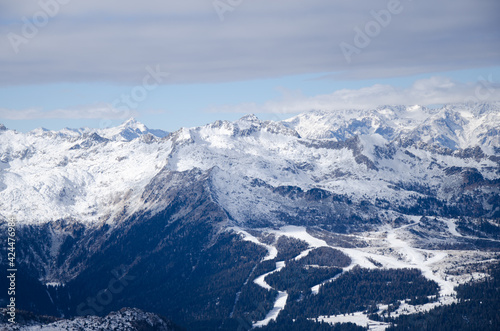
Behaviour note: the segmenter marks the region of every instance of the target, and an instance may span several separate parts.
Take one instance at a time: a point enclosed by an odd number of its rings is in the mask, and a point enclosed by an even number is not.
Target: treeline
[[[253,281],[249,281],[242,289],[236,301],[232,317],[238,320],[250,325],[254,322],[264,319],[267,314],[273,307],[274,301],[278,293],[274,290],[268,290],[256,285]]]
[[[320,247],[311,251],[308,255],[298,261],[305,265],[317,265],[324,266],[341,267],[341,268],[349,266],[351,263],[351,259],[347,255],[336,249],[331,248],[327,247]]]
[[[304,292],[310,292],[310,288],[331,278],[342,272],[342,269],[331,267],[318,268],[314,267],[307,267],[302,264],[300,260],[298,261],[290,260],[286,266],[280,272],[272,273],[265,278],[265,281],[271,286],[282,291],[288,290],[292,290]]]
[[[290,258],[286,262],[286,266],[279,272],[272,273],[264,279],[272,287],[282,291],[292,291],[299,292],[306,294],[310,294],[310,288],[336,276],[343,271],[339,267],[346,267],[351,263],[351,259],[341,251],[327,247],[321,247],[310,251],[308,255],[298,260]],[[290,257],[295,257],[297,254]]]
[[[295,331],[293,330],[301,331],[305,330],[310,331],[363,331],[367,329],[352,323],[339,323],[332,325],[328,323],[324,322],[317,322],[309,320],[303,317],[299,317],[295,319],[287,318],[282,318],[281,319],[279,315],[276,321],[272,321],[266,326],[259,329],[261,331]]]
[[[415,269],[380,269],[370,270],[356,267],[349,272],[345,273],[333,282],[327,283],[321,287],[318,294],[305,297],[299,297],[292,301],[290,297],[283,313],[292,317],[299,316],[316,317],[322,315],[335,315],[363,311],[380,303],[397,305],[400,300],[409,299],[416,301],[428,296],[438,295],[438,285],[422,276],[420,271]]]
[[[278,252],[276,259],[278,261],[286,261],[293,258],[298,255],[303,251],[307,249],[310,246],[305,242],[291,237],[281,236],[278,240],[276,245]]]
[[[392,320],[393,325],[386,331],[407,330],[418,330],[469,331],[477,330],[486,331],[496,331],[500,329],[500,264],[497,264],[494,268],[490,270],[490,277],[480,282],[463,285],[457,287],[457,296],[460,301],[458,303],[447,306],[438,307],[426,313],[422,313],[410,315],[404,315]]]
[[[293,238],[281,237],[277,241],[278,255],[275,259],[261,262],[255,268],[251,274],[246,285],[241,290],[236,301],[232,316],[233,324],[236,320],[239,326],[251,326],[252,322],[263,319],[272,307],[278,291],[273,290],[269,291],[260,287],[253,282],[255,278],[276,268],[276,262],[284,260],[287,266],[280,271],[268,275],[265,280],[269,285],[278,290],[287,291],[289,295],[288,301],[294,301],[303,299],[311,294],[311,287],[332,278],[341,273],[343,269],[337,268],[348,266],[351,262],[350,258],[338,250],[326,247],[314,249],[305,257],[296,261],[295,257],[309,246],[304,242]],[[294,327],[299,327],[307,325],[317,325],[315,322],[305,320],[298,324],[294,322]]]

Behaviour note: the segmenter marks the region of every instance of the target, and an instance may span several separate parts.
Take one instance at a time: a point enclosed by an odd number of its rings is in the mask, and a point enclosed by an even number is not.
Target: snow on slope
[[[8,130],[0,134],[0,152],[2,163],[0,175],[0,208],[3,217],[15,217],[21,222],[37,223],[60,219],[73,219],[86,222],[111,219],[127,205],[133,209],[140,205],[139,199],[145,186],[155,174],[163,168],[171,149],[171,144],[160,140],[150,135],[144,135],[130,141],[124,141],[122,136],[115,140],[107,140],[96,133],[81,133],[69,130],[57,132],[37,130],[24,134]],[[109,130],[110,136],[116,136],[120,130]]]
[[[364,110],[353,109],[333,112],[316,111],[299,115],[283,122],[289,127],[294,129],[303,137],[319,139],[329,138],[336,140],[344,140],[356,135],[371,135],[377,133],[385,139],[390,141],[396,138],[409,138],[429,144],[434,144],[452,149],[479,146],[491,153],[491,148],[500,145],[499,129],[500,125],[500,102],[487,104],[467,104],[447,105],[441,108],[433,109],[420,106],[381,106],[376,109]]]
[[[17,324],[13,325],[10,323],[0,324],[0,327],[10,330],[31,331],[43,330],[47,331],[70,330],[84,330],[103,331],[107,330],[126,331],[148,330],[169,331],[174,330],[172,323],[167,321],[155,314],[142,311],[135,308],[124,308],[119,311],[111,313],[104,317],[93,316],[79,317],[68,320],[61,320],[48,324],[42,324],[38,322],[28,322],[25,324]]]
[[[436,144],[442,147],[464,148],[479,145],[485,153],[494,154],[499,147],[500,107],[497,103],[489,105],[457,105],[434,109],[417,106],[407,107],[397,106],[339,112],[313,112],[304,114],[283,122],[260,121],[252,114],[234,122],[221,121],[191,129],[183,128],[165,138],[153,136],[154,131],[132,119],[114,129],[65,129],[57,132],[40,129],[24,134],[9,130],[0,130],[0,209],[2,218],[15,217],[21,222],[35,223],[61,219],[73,219],[87,223],[110,222],[127,207],[127,213],[143,207],[140,197],[146,186],[161,169],[183,172],[197,168],[210,173],[214,198],[234,219],[240,222],[272,218],[281,213],[294,214],[295,206],[290,198],[273,192],[276,187],[289,186],[303,190],[320,189],[345,195],[354,201],[383,199],[389,202],[411,202],[420,192],[399,187],[402,182],[423,186],[444,199],[450,198],[461,184],[459,177],[445,178],[443,170],[451,167],[476,169],[483,178],[490,180],[498,179],[498,163],[487,157],[457,157],[453,154],[435,153],[418,144]],[[403,149],[397,144],[407,144]]]
[[[276,257],[278,253],[277,249],[274,246],[262,243],[257,238],[245,231],[238,227],[231,227],[227,229],[230,230],[234,231],[239,234],[243,235],[243,240],[252,242],[258,245],[262,246],[268,250],[268,252],[266,256],[261,260],[263,261],[271,260],[275,258],[277,258]],[[267,286],[262,286],[265,287]]]
[[[492,169],[499,167],[493,160],[455,157],[454,155],[432,154],[427,150],[414,146],[387,151],[388,157],[380,156],[388,144],[403,133],[408,137],[415,134],[431,118],[450,111],[427,110],[421,107],[395,108],[391,110],[385,108],[369,112],[378,115],[368,123],[363,119],[354,118],[356,113],[336,113],[316,112],[308,113],[282,123],[260,122],[250,115],[232,123],[221,121],[202,127],[183,131],[178,134],[184,145],[173,153],[168,166],[172,170],[185,171],[195,167],[205,170],[213,169],[213,181],[218,201],[236,220],[261,219],[270,215],[269,211],[280,212],[288,199],[269,193],[269,186],[294,186],[305,190],[319,188],[340,194],[345,194],[355,201],[363,198],[373,201],[377,198],[392,201],[396,198],[409,201],[419,192],[403,190],[394,191],[391,187],[403,182],[411,182],[425,185],[445,198],[453,194],[453,189],[445,185],[459,185],[450,181],[445,182],[442,169],[447,167],[472,168],[478,169],[484,178],[493,179],[498,176]],[[377,169],[370,168],[356,158],[355,148],[359,148],[363,156],[376,165]],[[351,141],[351,148],[346,144],[331,148],[333,141],[351,139],[355,135],[360,135],[359,142]],[[328,127],[337,136],[326,139],[322,127]],[[391,118],[378,126],[374,123],[385,117]],[[494,142],[495,137],[490,138],[484,148],[491,149],[489,143]],[[498,114],[491,112],[483,116],[497,118]],[[393,133],[385,133],[392,128],[396,128]],[[421,135],[421,142],[428,142]],[[351,131],[342,129],[347,125]],[[356,125],[349,122],[352,117]],[[463,147],[471,144],[462,142]],[[445,134],[450,130],[442,129]],[[324,138],[319,141],[312,138]],[[385,130],[380,130],[383,123]],[[303,137],[299,139],[297,132]]]
[[[388,323],[373,321],[368,318],[367,314],[360,312],[356,312],[351,314],[346,314],[331,316],[320,316],[314,320],[318,322],[326,322],[331,324],[342,323],[352,323],[357,325],[361,327],[367,327],[368,325],[368,330],[373,331],[383,331],[391,325]]]
[[[457,302],[455,286],[468,281],[472,278],[482,276],[467,273],[464,277],[454,277],[443,271],[446,265],[452,264],[451,272],[455,272],[457,263],[468,263],[464,252],[455,250],[448,251],[417,249],[412,246],[408,239],[402,233],[420,222],[416,222],[396,228],[390,228],[389,231],[382,230],[378,232],[367,233],[364,238],[368,241],[375,238],[382,238],[374,247],[346,248],[328,244],[325,240],[317,238],[310,234],[305,227],[293,226],[286,226],[279,229],[257,229],[264,236],[271,234],[278,238],[282,236],[298,239],[309,244],[307,248],[294,258],[295,260],[305,257],[313,249],[320,247],[330,247],[341,251],[351,258],[351,264],[343,269],[343,272],[333,278],[315,286],[311,289],[313,294],[317,294],[322,286],[328,282],[334,281],[356,266],[371,269],[381,268],[386,269],[417,269],[421,271],[423,276],[432,281],[436,282],[439,287],[439,296],[437,301],[421,305],[412,305],[403,301],[401,307],[392,316],[410,314],[429,310],[435,307],[443,305],[449,305]],[[368,312],[364,311],[351,314],[345,314],[333,316],[319,316],[311,320],[324,321],[332,324],[349,322],[364,326],[369,325],[369,330],[384,330],[389,324],[372,321],[368,319]],[[287,292],[280,292],[275,301],[274,308],[269,311],[265,319],[254,323],[254,327],[266,326],[271,320],[275,320],[286,304]],[[276,269],[257,277],[253,282],[269,291],[272,287],[264,281],[266,276],[272,273],[279,272],[285,265],[285,261],[278,261],[276,265]],[[253,237],[255,243],[265,247],[269,250],[269,245],[259,242],[257,238]],[[484,253],[484,258],[495,255],[495,253]],[[242,229],[231,229],[235,231]],[[452,235],[454,231],[449,230]],[[380,306],[381,311],[385,309]],[[378,265],[374,264],[374,260]]]
[[[283,310],[286,305],[287,300],[288,296],[287,292],[283,291],[278,291],[278,294],[272,309],[270,310],[264,319],[253,324],[253,327],[262,327],[268,325],[269,322],[275,320],[278,316],[282,309]]]

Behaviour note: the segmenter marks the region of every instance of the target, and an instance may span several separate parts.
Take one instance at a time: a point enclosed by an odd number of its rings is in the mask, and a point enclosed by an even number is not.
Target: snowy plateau
[[[260,120],[252,114],[235,121],[219,121],[200,127],[180,129],[171,133],[150,129],[132,118],[116,128],[47,130],[42,128],[23,134],[0,125],[0,215],[2,242],[6,242],[7,222],[16,221],[18,286],[27,289],[17,297],[20,309],[64,319],[52,322],[79,330],[77,323],[114,323],[132,314],[150,314],[137,310],[119,310],[128,306],[160,315],[189,330],[240,330],[279,327],[280,323],[309,323],[326,328],[340,322],[345,326],[383,330],[397,326],[397,318],[460,303],[456,286],[483,281],[498,262],[500,247],[500,103],[443,105],[439,107],[409,106],[384,106],[368,110],[312,111],[278,122]],[[423,292],[406,297],[398,292],[377,302],[366,300],[357,305],[321,306],[332,298],[336,283],[346,284],[358,274],[375,278],[393,277],[392,269],[411,279],[397,286],[421,283]],[[24,330],[50,329],[51,324],[33,321],[17,328]],[[111,283],[124,285],[104,299],[103,293],[112,289]],[[1,268],[7,270],[7,252],[2,247]],[[166,321],[154,314],[145,316],[160,324]],[[2,294],[0,301],[4,307],[8,298]],[[396,280],[380,282],[382,287]],[[302,305],[316,308],[304,311]]]

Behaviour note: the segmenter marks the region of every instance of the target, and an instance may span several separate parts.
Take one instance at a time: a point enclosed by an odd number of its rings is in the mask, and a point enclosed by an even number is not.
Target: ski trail
[[[464,237],[457,231],[455,222],[451,219],[439,219],[441,220],[447,225],[449,233],[450,232],[453,236],[460,237]]]
[[[413,267],[421,270],[424,277],[437,283],[440,288],[440,297],[449,296],[455,296],[456,294],[453,283],[445,280],[440,276],[435,274],[429,266],[429,264],[436,262],[442,259],[446,256],[446,253],[437,254],[431,259],[426,261],[423,255],[416,249],[412,247],[406,242],[397,238],[396,232],[395,228],[387,234],[387,240],[391,248],[398,250],[402,255],[406,257],[407,263],[407,267]]]
[[[324,240],[314,237],[308,233],[305,227],[295,226],[285,226],[277,230],[267,230],[266,233],[272,233],[278,236],[286,236],[304,241],[310,246],[299,254],[293,259],[298,260],[308,255],[313,249],[321,247],[328,247],[339,250],[351,258],[351,263],[348,267],[343,268],[343,272],[328,280],[316,285],[311,288],[312,294],[317,294],[322,285],[334,281],[343,274],[358,266],[363,268],[374,269],[380,268],[369,260],[378,261],[384,268],[395,269],[399,268],[406,269],[419,269],[424,277],[438,284],[439,288],[439,301],[434,305],[446,305],[456,301],[455,283],[446,280],[438,274],[432,271],[431,265],[442,260],[448,255],[446,252],[438,251],[417,249],[398,237],[397,231],[411,227],[419,223],[415,222],[386,232],[386,248],[390,248],[401,257],[397,257],[380,253],[370,253],[358,248],[347,248],[328,245]],[[285,306],[288,295],[285,291],[280,291],[273,306],[264,319],[253,324],[253,328],[267,325],[271,320],[275,320]],[[277,256],[277,249],[273,246],[261,243],[258,239],[241,229],[233,228],[236,232],[243,234],[245,240],[251,241],[266,248],[268,253],[263,261],[272,259]],[[284,260],[276,263],[275,269],[256,278],[254,283],[268,290],[273,288],[264,280],[269,274],[280,271],[285,265]],[[431,253],[433,257],[427,258],[423,253]]]
[[[287,292],[285,291],[278,291],[278,295],[273,307],[269,312],[264,319],[253,324],[253,327],[261,327],[265,326],[272,320],[276,320],[277,317],[281,311],[285,308],[288,296]]]
[[[253,327],[261,327],[267,325],[271,320],[275,320],[281,311],[285,306],[287,301],[288,295],[286,291],[278,291],[278,295],[274,303],[273,307],[268,313],[264,319],[253,324]],[[276,247],[260,242],[257,238],[246,231],[238,227],[228,228],[243,236],[243,240],[249,241],[266,248],[268,252],[266,256],[260,261],[265,261],[275,259],[278,253]],[[277,261],[275,269],[260,276],[254,279],[254,283],[268,290],[274,289],[264,280],[268,275],[279,271],[285,267],[285,261]],[[240,294],[242,292],[238,292],[235,301],[235,305],[231,314],[232,315]],[[252,274],[256,267],[254,267],[251,274]],[[248,278],[245,283],[246,284],[248,282]]]
[[[305,227],[293,226],[286,226],[272,232],[278,235],[282,235],[302,240],[308,243],[312,248],[325,247],[329,247],[339,250],[347,255],[351,258],[351,265],[343,270],[348,271],[357,265],[364,268],[373,269],[377,268],[368,259],[372,259],[383,264],[386,268],[402,268],[409,269],[413,268],[421,270],[423,276],[430,280],[434,281],[440,286],[440,296],[455,296],[454,283],[447,281],[433,272],[429,265],[445,258],[447,254],[443,252],[428,251],[435,255],[430,259],[426,260],[422,253],[397,237],[396,231],[408,228],[419,223],[415,222],[396,229],[392,229],[388,232],[386,240],[389,247],[395,250],[402,255],[404,259],[398,259],[392,256],[371,253],[365,252],[359,249],[337,247],[329,245],[323,240],[314,237],[307,232]],[[298,256],[303,257],[307,255],[311,249],[303,252]],[[315,285],[315,290],[319,290],[322,284]]]
[[[264,319],[256,322],[253,325],[253,327],[261,327],[267,325],[271,320],[275,320],[281,311],[285,307],[288,296],[287,291],[278,291],[278,295],[274,303],[273,307],[268,313]],[[276,262],[276,268],[272,271],[266,273],[258,277],[254,281],[254,283],[268,290],[274,289],[264,280],[269,275],[282,270],[285,266],[285,261]]]
[[[316,238],[307,233],[305,227],[290,226],[286,226],[277,231],[268,231],[279,236],[285,235],[286,236],[302,240],[308,243],[310,247],[299,253],[294,259],[298,260],[308,255],[311,250],[318,247],[328,246],[325,241]],[[253,324],[253,327],[261,327],[267,325],[271,320],[275,320],[281,311],[285,308],[288,296],[287,291],[278,291],[278,295],[276,299],[273,307],[264,319]],[[276,266],[275,270],[264,274],[258,277],[254,280],[254,283],[270,291],[273,288],[264,280],[268,275],[280,271],[285,265],[285,261],[276,262]],[[277,256],[277,250],[276,253],[273,258]]]
[[[345,273],[347,268],[344,268],[343,271],[338,274],[332,278],[329,279],[324,281],[319,284],[315,285],[316,286],[311,287],[311,291],[313,295],[315,295],[319,293],[319,291],[320,287],[327,283],[335,281],[337,279]]]
[[[266,248],[268,252],[266,256],[261,260],[263,261],[275,259],[278,253],[276,247],[260,242],[257,238],[246,231],[238,227],[230,227],[232,228],[228,228],[228,230],[232,230],[239,234],[243,234],[243,240],[252,242],[260,246],[262,246]]]
[[[278,261],[280,262],[276,262],[276,268],[273,270],[262,275],[261,275],[255,279],[254,278],[254,283],[268,290],[271,290],[272,288],[265,280],[265,279],[267,276],[276,272],[278,272],[283,268],[285,267],[285,262],[283,261]]]

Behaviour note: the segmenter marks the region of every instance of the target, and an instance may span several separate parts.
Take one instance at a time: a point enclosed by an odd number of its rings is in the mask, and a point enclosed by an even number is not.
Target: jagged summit
[[[136,118],[132,117],[131,117],[120,125],[119,127],[125,129],[127,128],[136,131],[140,131],[138,132],[144,133],[149,131],[149,128],[145,125],[137,120]]]
[[[51,132],[52,131],[43,127],[39,127],[30,131],[29,134],[41,136],[47,133]]]
[[[238,122],[258,122],[260,121],[258,117],[254,114],[247,114],[239,119]]]
[[[118,126],[109,128],[101,129],[80,129],[80,131],[89,132],[96,132],[101,136],[105,138],[110,140],[125,141],[131,141],[135,139],[149,134],[155,136],[153,137],[161,138],[165,137],[168,133],[168,132],[161,130],[155,130],[150,129],[145,125],[137,120],[133,116]]]
[[[143,124],[139,122],[134,118],[132,117],[117,127],[105,129],[100,130],[102,136],[111,139],[117,139],[121,140],[130,141],[142,135],[149,133],[149,129]]]

